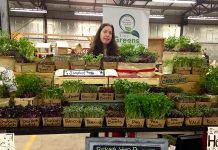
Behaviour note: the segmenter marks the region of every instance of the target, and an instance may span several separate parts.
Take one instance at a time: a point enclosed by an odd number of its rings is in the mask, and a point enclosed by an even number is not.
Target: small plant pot
[[[124,100],[125,95],[123,94],[119,94],[115,93],[115,100]]]
[[[62,120],[62,118],[60,117],[42,117],[43,125],[44,126],[54,126],[58,127],[61,126]]]
[[[38,72],[43,73],[52,73],[55,69],[55,65],[50,65],[42,64],[38,64]]]
[[[76,61],[71,61],[70,64],[70,68],[73,69],[85,69],[85,61],[83,60],[80,60]]]
[[[126,118],[126,126],[129,128],[143,128],[144,127],[145,119],[130,119]]]
[[[207,126],[211,125],[209,126],[217,126],[218,124],[218,117],[203,117],[203,125]]]
[[[59,99],[44,99],[43,102],[43,104],[61,104],[61,100]]]
[[[69,69],[70,67],[69,62],[67,61],[55,61],[55,66],[56,70],[59,69]]]
[[[103,118],[84,118],[85,126],[86,127],[102,127],[103,123]]]
[[[210,108],[212,104],[212,102],[204,102],[196,101],[196,107],[200,107],[203,108],[201,107],[206,107]]]
[[[176,73],[185,75],[189,75],[191,72],[191,67],[179,67],[177,68],[176,69]]]
[[[82,118],[63,118],[63,127],[81,127],[82,122]]]
[[[94,100],[97,100],[97,93],[81,93],[81,100],[86,100],[87,101],[92,100],[90,101]]]
[[[106,69],[117,69],[118,63],[116,62],[103,62],[103,68]]]
[[[18,127],[18,118],[0,118],[0,127]]]
[[[184,102],[176,102],[176,108],[179,110],[189,108],[194,108],[195,104],[195,102],[188,103]]]
[[[185,120],[185,125],[188,126],[198,126],[202,125],[202,117],[186,117]]]
[[[100,69],[101,64],[99,63],[101,62],[86,62],[86,67],[84,68],[89,69]]]
[[[15,72],[36,72],[37,70],[37,64],[35,63],[15,63]]]
[[[201,75],[205,72],[204,71],[202,68],[192,67],[192,74],[195,75]]]
[[[163,119],[146,119],[146,124],[148,128],[164,128],[165,122],[167,120]]]
[[[172,74],[173,70],[173,67],[165,66],[167,67],[162,67],[162,73],[165,74]]]
[[[66,101],[71,102],[72,101],[76,101],[80,99],[80,93],[63,93],[63,95]]]
[[[125,118],[123,117],[106,117],[106,123],[108,127],[123,127],[124,126],[124,122]]]
[[[166,122],[167,127],[179,127],[183,126],[184,118],[168,118],[167,117]]]
[[[99,100],[113,100],[114,98],[114,93],[101,93],[97,94],[99,95]]]
[[[36,118],[19,118],[20,122],[20,127],[39,127],[40,121],[40,117]]]

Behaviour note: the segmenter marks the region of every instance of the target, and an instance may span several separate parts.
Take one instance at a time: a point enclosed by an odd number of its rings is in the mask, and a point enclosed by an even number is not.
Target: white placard
[[[208,131],[207,142],[207,150],[218,150],[218,127],[208,127]]]
[[[15,144],[14,137],[14,133],[0,133],[0,150],[15,150]]]
[[[63,73],[64,76],[104,76],[104,70],[64,70]]]
[[[132,44],[138,43],[145,44],[143,45],[148,46],[148,34],[149,20],[150,10],[148,9],[142,8],[122,7],[118,6],[104,5],[103,8],[103,22],[112,24],[114,27],[116,39],[116,42],[120,45],[123,43],[134,43]]]

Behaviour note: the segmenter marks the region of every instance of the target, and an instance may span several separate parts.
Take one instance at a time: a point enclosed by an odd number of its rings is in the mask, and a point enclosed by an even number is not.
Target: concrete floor
[[[15,144],[16,150],[85,150],[85,137],[90,135],[85,133],[86,134],[60,134],[42,135],[15,135]]]

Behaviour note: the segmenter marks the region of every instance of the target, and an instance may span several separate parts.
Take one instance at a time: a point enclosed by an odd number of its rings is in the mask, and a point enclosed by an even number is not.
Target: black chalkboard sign
[[[86,150],[168,150],[168,141],[165,139],[151,139],[133,138],[102,138],[104,137],[96,138],[91,138],[87,137],[86,140]]]

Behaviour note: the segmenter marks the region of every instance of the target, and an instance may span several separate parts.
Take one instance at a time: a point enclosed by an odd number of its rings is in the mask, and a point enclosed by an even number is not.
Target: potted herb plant
[[[129,89],[129,93],[147,93],[149,91],[150,87],[147,83],[143,82],[131,82]]]
[[[113,87],[115,94],[115,100],[123,100],[125,95],[125,94],[129,93],[130,89],[131,82],[126,79],[116,79],[114,82]]]
[[[183,109],[182,111],[185,117],[185,125],[188,126],[194,126],[201,125],[202,123],[202,121],[203,113],[201,108],[185,108],[187,109]]]
[[[184,118],[184,114],[180,111],[176,109],[171,109],[166,115],[166,125],[169,127],[178,127],[183,126]]]
[[[127,127],[130,128],[142,128],[144,127],[144,123],[145,121],[144,116],[142,111],[141,100],[142,99],[144,98],[142,94],[133,94],[129,93],[131,94],[126,95],[124,100],[125,108],[126,124]]]
[[[78,104],[74,104],[76,105],[72,105],[64,107],[63,114],[63,126],[66,127],[81,127],[83,116],[84,109],[84,105]]]
[[[63,111],[63,107],[60,105],[41,105],[40,108],[42,118],[43,126],[61,126],[62,122]]]
[[[108,127],[122,127],[124,126],[125,114],[124,106],[122,105],[110,105],[112,106],[108,106],[105,111],[106,123]]]
[[[118,61],[119,61],[119,57],[115,56],[105,56],[107,57],[103,57],[103,69],[117,69]]]
[[[22,111],[19,118],[21,128],[22,127],[38,127],[40,123],[41,116],[41,112],[40,111],[39,106],[34,106],[28,105],[24,107],[23,106]]]
[[[45,73],[52,73],[55,69],[55,65],[52,59],[53,56],[47,55],[46,54],[46,58],[42,58],[41,61],[40,59],[37,65],[38,72]]]
[[[84,119],[85,127],[102,127],[103,123],[103,120],[105,115],[105,111],[101,105],[86,105],[84,108],[84,113],[83,111]]]
[[[9,106],[4,107],[0,107],[0,127],[17,127],[18,125],[18,121],[19,115],[22,113],[20,113],[22,109],[22,106],[20,105],[16,106],[9,107]]]
[[[99,89],[99,93],[98,94],[99,100],[113,100],[114,98],[114,91],[112,87],[100,87]]]
[[[70,60],[69,56],[62,56],[58,55],[60,56],[55,56],[54,55],[53,60],[55,64],[55,68],[56,70],[61,69],[70,69],[70,67],[69,60]]]
[[[203,116],[203,125],[210,126],[217,126],[218,124],[218,109],[216,108],[203,108],[202,111],[204,115]]]
[[[162,69],[162,73],[165,74],[172,74],[173,70],[174,61],[170,59],[165,59],[163,62]]]
[[[175,49],[175,47],[178,43],[178,38],[174,36],[171,36],[170,38],[169,36],[165,42],[165,49],[163,50],[168,51],[175,51],[174,47]]]
[[[81,99],[80,98],[80,93],[82,89],[82,84],[84,84],[80,81],[82,80],[77,80],[75,81],[64,81],[61,85],[64,91],[63,95],[66,101],[67,100],[68,102],[72,101]]]
[[[187,57],[182,57],[178,56],[173,58],[174,64],[174,66],[176,73],[180,74],[187,75],[191,73],[191,67],[192,59],[191,59]]]
[[[20,101],[28,101],[30,102],[34,100],[36,96],[40,94],[45,84],[45,81],[41,78],[35,74],[29,74],[23,73],[19,75],[15,77],[15,79],[17,83],[17,88],[15,101],[17,102]]]
[[[43,101],[44,104],[61,104],[61,101],[63,97],[63,90],[61,88],[57,87],[45,87],[41,93],[41,94]]]
[[[98,89],[96,85],[83,85],[81,91],[81,100],[96,100],[97,98],[97,93]]]
[[[200,58],[196,57],[192,59],[192,74],[195,75],[201,75],[206,72],[206,71],[208,67],[207,60],[203,58]]]
[[[210,100],[210,98],[206,95],[196,95],[195,97],[196,103],[196,107],[204,108],[205,107],[211,107],[212,103]]]
[[[86,69],[100,69],[101,65],[102,57],[103,59],[103,54],[99,54],[98,56],[94,56],[93,54],[87,54],[83,56],[84,61],[85,59],[86,65]]]
[[[193,95],[183,94],[178,94],[173,96],[172,95],[172,99],[176,102],[176,108],[180,110],[182,109],[189,108],[193,108],[195,105],[195,99]]]

